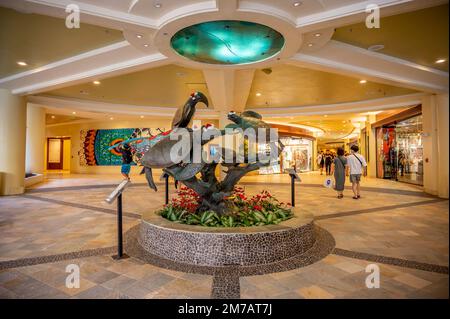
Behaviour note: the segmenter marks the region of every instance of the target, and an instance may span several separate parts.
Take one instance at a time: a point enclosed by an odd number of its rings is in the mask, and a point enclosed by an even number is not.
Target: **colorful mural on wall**
[[[80,133],[80,152],[79,150],[80,165],[85,166],[116,166],[121,165],[122,161],[121,155],[114,149],[109,150],[110,146],[132,138],[145,137],[149,138],[150,137],[155,136],[165,131],[163,128],[149,129],[151,128],[127,128],[123,129],[102,129],[82,130]]]

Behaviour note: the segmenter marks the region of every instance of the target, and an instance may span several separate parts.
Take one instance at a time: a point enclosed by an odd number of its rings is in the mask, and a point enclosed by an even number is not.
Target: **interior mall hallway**
[[[420,187],[387,180],[368,178],[363,179],[362,198],[357,200],[352,199],[350,188],[345,190],[343,199],[337,199],[334,191],[322,185],[325,177],[315,172],[301,174],[302,182],[296,185],[296,206],[314,215],[316,223],[327,237],[325,246],[317,248],[319,257],[310,264],[281,264],[267,265],[264,275],[250,268],[235,272],[232,267],[198,269],[170,264],[160,260],[144,260],[134,256],[116,262],[110,257],[116,252],[116,209],[104,201],[120,180],[119,175],[77,175],[51,174],[46,176],[45,182],[28,189],[22,196],[0,197],[0,298],[221,298],[225,297],[244,298],[448,298],[449,230],[448,201],[424,193]],[[132,186],[124,194],[124,231],[128,237],[134,230],[142,215],[164,204],[164,185],[159,181],[157,194],[148,188],[144,179],[132,170]],[[247,176],[240,183],[250,195],[266,188],[282,201],[290,202],[290,183],[288,175]],[[80,265],[81,289],[66,289],[66,267],[70,264]],[[381,283],[378,289],[366,289],[366,268],[370,263],[380,266]],[[175,190],[171,183],[171,194]]]

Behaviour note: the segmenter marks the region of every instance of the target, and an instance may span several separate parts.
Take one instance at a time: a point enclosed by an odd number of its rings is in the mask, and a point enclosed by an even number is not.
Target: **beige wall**
[[[67,139],[63,141],[63,170],[68,171],[70,171],[72,157],[71,150],[71,139]]]
[[[25,173],[25,160],[26,152],[25,148],[26,140],[26,102],[25,98],[13,95],[7,89],[0,89],[0,144],[2,147],[2,153],[0,157],[0,195],[14,195],[24,193]]]
[[[449,161],[448,157],[449,149],[449,121],[448,117],[449,113],[449,101],[448,94],[444,95],[433,95],[427,96],[422,99],[423,130],[424,132],[423,142],[424,152],[424,190],[428,193],[444,198],[448,198],[448,181],[449,177],[448,170]]]
[[[42,174],[45,169],[45,157],[43,151],[45,148],[46,141],[45,136],[45,109],[28,103],[27,106],[27,117],[26,140],[26,173],[37,173]]]
[[[436,96],[437,108],[437,116],[438,124],[437,122],[438,136],[438,160],[439,164],[438,183],[438,196],[444,198],[449,198],[449,96],[450,95],[446,94]]]

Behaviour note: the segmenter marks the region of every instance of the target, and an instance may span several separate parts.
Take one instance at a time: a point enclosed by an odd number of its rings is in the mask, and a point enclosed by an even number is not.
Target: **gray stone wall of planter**
[[[148,214],[142,219],[138,241],[144,250],[164,258],[179,262],[196,265],[211,266],[242,265],[240,266],[265,264],[283,260],[304,253],[314,245],[315,241],[314,223],[312,215],[297,209],[293,218],[277,225],[229,228],[206,227],[187,225],[172,222],[154,213]]]

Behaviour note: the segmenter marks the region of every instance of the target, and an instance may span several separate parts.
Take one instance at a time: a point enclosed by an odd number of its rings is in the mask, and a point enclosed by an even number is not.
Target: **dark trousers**
[[[331,163],[326,163],[326,173],[327,175],[331,175]]]

